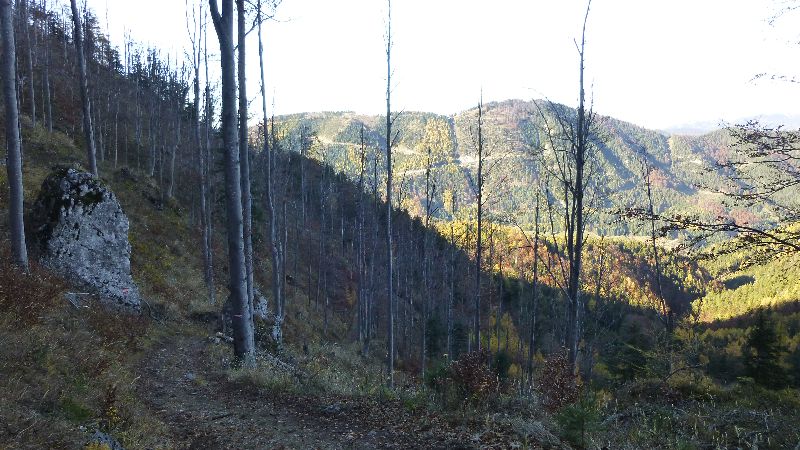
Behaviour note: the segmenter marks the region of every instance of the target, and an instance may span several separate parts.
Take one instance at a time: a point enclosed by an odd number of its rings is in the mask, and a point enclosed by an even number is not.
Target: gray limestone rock
[[[110,450],[125,450],[123,446],[112,436],[106,433],[97,430],[91,437],[87,445],[104,446],[104,448],[108,448]]]
[[[68,280],[89,290],[100,298],[102,304],[113,309],[137,312],[141,311],[141,299],[138,288],[132,280],[130,265],[131,247],[128,238],[129,222],[116,197],[104,184],[90,174],[71,168],[57,168],[44,182],[33,208],[30,224],[34,240],[38,243],[41,263]]]

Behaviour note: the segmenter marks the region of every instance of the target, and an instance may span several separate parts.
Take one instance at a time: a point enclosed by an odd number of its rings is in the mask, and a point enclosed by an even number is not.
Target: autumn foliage
[[[546,360],[541,378],[541,381],[538,387],[542,395],[542,404],[550,411],[556,411],[569,404],[575,403],[578,399],[580,386],[576,384],[574,374],[571,372],[566,353],[554,353],[551,357]]]

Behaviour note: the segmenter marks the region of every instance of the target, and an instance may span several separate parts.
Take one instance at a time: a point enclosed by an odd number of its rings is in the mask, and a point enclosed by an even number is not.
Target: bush
[[[600,429],[600,414],[596,395],[592,391],[587,391],[578,402],[567,405],[561,409],[555,418],[561,429],[562,437],[578,448],[586,448],[588,443],[588,438],[590,434]]]
[[[440,361],[429,367],[425,374],[424,381],[426,386],[436,392],[441,393],[446,389],[450,372],[450,364],[446,361]]]
[[[456,392],[461,400],[467,402],[480,403],[486,400],[491,393],[497,391],[499,387],[497,376],[487,368],[485,362],[488,358],[487,352],[484,350],[476,352],[473,352],[463,355],[451,365],[449,377]]]
[[[566,353],[561,353],[552,355],[545,361],[541,381],[539,384],[539,389],[542,394],[543,400],[543,404],[549,411],[554,412],[568,404],[575,403],[578,398],[578,382],[575,376],[570,369]]]

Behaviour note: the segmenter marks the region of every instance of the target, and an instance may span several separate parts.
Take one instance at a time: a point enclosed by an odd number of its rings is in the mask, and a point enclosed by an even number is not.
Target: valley
[[[390,110],[392,70],[387,60],[386,116],[346,112],[312,112],[270,115],[263,72],[256,93],[233,58],[246,47],[264,72],[261,25],[270,26],[277,3],[222,1],[227,7],[206,18],[208,3],[186,2],[186,22],[192,46],[185,61],[131,40],[121,48],[112,43],[97,12],[22,0],[0,12],[13,13],[14,51],[15,83],[6,83],[3,161],[0,186],[0,448],[166,449],[213,448],[595,448],[796,448],[800,438],[800,278],[800,132],[752,121],[698,134],[669,134],[596,113],[582,86],[576,107],[545,100],[493,100],[454,114]],[[254,30],[234,37],[231,25],[238,10]],[[391,55],[391,28],[387,28],[386,55]],[[577,42],[583,76],[583,43]]]

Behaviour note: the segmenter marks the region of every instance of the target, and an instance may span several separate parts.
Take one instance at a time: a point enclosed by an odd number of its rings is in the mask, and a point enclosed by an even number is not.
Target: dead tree
[[[479,352],[481,350],[480,327],[481,316],[480,312],[481,306],[482,259],[482,252],[483,198],[484,176],[483,172],[484,154],[483,119],[483,104],[481,95],[481,100],[478,105],[477,130],[478,169],[476,179],[477,215],[476,250],[475,275],[475,292],[473,326],[473,331],[475,342],[474,348]]]
[[[391,61],[392,38],[391,31],[391,0],[387,0],[388,6],[388,12],[386,42],[387,79],[386,96],[386,133],[385,140],[387,160],[386,191],[386,221],[387,275],[387,299],[389,311],[387,329],[387,360],[388,382],[389,388],[394,388],[394,369],[395,347],[394,325],[395,317],[395,305],[393,287],[393,273],[392,218],[393,211],[392,196],[392,149],[395,138],[392,134],[392,127],[394,120],[391,109],[391,78],[392,74]]]
[[[433,206],[432,199],[435,194],[436,188],[435,180],[431,179],[433,170],[432,151],[429,146],[427,153],[425,175],[425,214],[423,234],[423,303],[422,307],[423,311],[422,321],[423,321],[422,331],[421,352],[421,368],[422,376],[424,379],[427,361],[428,325],[431,298],[430,267],[431,262],[430,254],[432,251],[430,248],[430,229],[432,217],[435,212]]]

